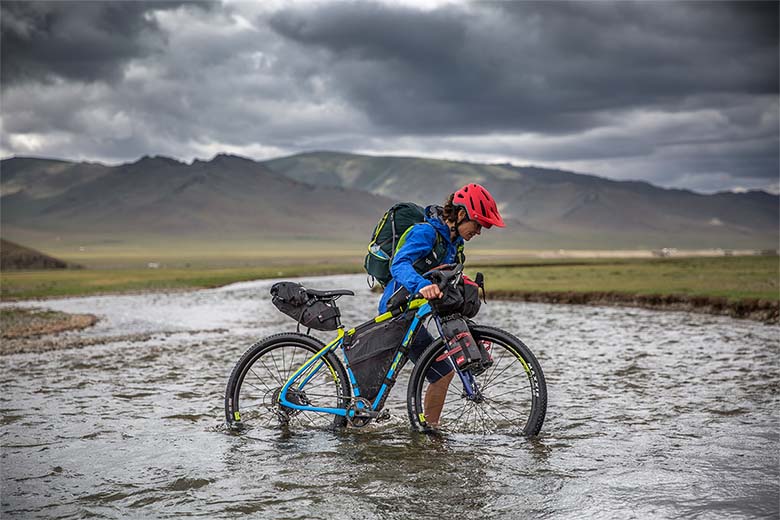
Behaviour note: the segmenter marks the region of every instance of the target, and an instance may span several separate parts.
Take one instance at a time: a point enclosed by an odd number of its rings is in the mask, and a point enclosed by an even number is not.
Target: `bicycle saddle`
[[[340,289],[336,290],[324,291],[309,289],[305,289],[307,294],[311,297],[319,299],[329,299],[345,295],[354,296],[354,292],[350,290]]]

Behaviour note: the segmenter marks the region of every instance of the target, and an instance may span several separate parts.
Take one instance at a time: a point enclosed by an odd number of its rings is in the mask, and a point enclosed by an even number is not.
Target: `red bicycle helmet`
[[[505,227],[504,221],[500,215],[495,201],[488,191],[479,184],[472,183],[463,187],[454,193],[453,201],[453,205],[462,206],[466,211],[470,220],[474,220],[484,227],[489,228],[494,225],[498,227]]]

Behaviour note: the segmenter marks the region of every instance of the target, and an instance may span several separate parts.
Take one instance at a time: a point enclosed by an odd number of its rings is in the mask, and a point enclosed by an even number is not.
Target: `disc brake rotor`
[[[290,408],[280,403],[281,386],[273,392],[271,400],[272,405],[275,412],[281,421],[285,421],[301,412],[301,410]],[[286,400],[293,404],[303,406],[308,406],[311,404],[304,391],[291,387],[286,391]]]

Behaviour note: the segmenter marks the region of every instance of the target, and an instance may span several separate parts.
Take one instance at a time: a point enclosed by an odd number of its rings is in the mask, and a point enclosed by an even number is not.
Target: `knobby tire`
[[[456,373],[450,382],[439,426],[435,428],[426,421],[424,406],[425,392],[429,384],[425,376],[431,364],[445,352],[443,340],[438,339],[429,346],[417,362],[411,375],[407,395],[408,414],[413,429],[421,432],[430,433],[437,431],[457,433],[482,434],[504,433],[531,436],[537,435],[541,429],[546,415],[547,399],[546,383],[542,369],[534,355],[524,343],[508,332],[492,327],[474,325],[469,328],[476,341],[489,341],[492,347],[494,364],[475,378],[481,390],[481,399],[472,400],[466,397],[460,377]]]
[[[316,338],[298,333],[281,333],[266,338],[252,345],[242,356],[234,368],[228,382],[225,395],[226,424],[233,430],[259,426],[287,428],[321,426],[344,427],[347,419],[340,416],[307,411],[302,411],[284,407],[279,403],[278,394],[287,379],[311,357],[326,346]],[[315,377],[304,389],[303,393],[293,397],[301,402],[305,400],[318,407],[346,408],[352,393],[345,368],[338,358],[331,352],[322,357],[326,365],[320,369]]]

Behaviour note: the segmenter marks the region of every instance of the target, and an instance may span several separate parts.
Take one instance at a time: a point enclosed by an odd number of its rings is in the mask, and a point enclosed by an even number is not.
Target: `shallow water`
[[[178,517],[233,518],[244,512],[260,518],[439,518],[460,512],[481,518],[778,518],[780,493],[778,404],[780,327],[707,315],[615,308],[488,302],[477,321],[510,330],[533,349],[546,373],[549,399],[547,419],[538,439],[452,436],[437,441],[411,432],[406,418],[405,381],[400,379],[388,401],[392,420],[362,430],[289,432],[252,430],[241,435],[227,434],[222,426],[224,386],[234,363],[254,340],[295,326],[273,307],[267,295],[271,280],[190,293],[92,297],[47,301],[46,306],[61,311],[98,313],[103,321],[82,335],[105,337],[151,333],[149,341],[116,341],[80,349],[0,357],[2,474],[1,516],[28,518],[161,518]],[[306,279],[311,288],[353,288],[359,295],[338,300],[346,324],[354,325],[373,316],[377,298],[367,290],[362,275]]]

